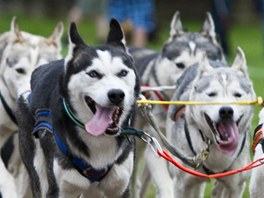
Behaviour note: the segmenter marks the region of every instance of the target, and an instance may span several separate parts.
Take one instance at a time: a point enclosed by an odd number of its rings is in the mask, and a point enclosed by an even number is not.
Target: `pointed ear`
[[[207,12],[206,14],[206,18],[203,25],[202,30],[202,32],[203,34],[211,37],[214,38],[216,37],[215,28],[214,22],[212,17],[210,13],[211,12]]]
[[[213,71],[213,67],[209,64],[209,61],[206,53],[204,52],[201,59],[199,63],[198,76],[197,74],[198,78],[202,78],[200,77],[205,73],[207,73],[211,71],[212,69]]]
[[[76,24],[72,22],[70,25],[70,27],[68,35],[69,44],[68,47],[68,54],[66,55],[64,65],[65,63],[65,69],[68,63],[72,58],[74,53],[74,49],[79,46],[82,45],[83,45],[87,46],[80,36],[77,30]]]
[[[56,26],[53,32],[47,39],[48,40],[46,40],[49,45],[55,45],[56,47],[60,47],[61,45],[61,38],[63,34],[64,30],[64,26],[62,22],[59,22]]]
[[[13,36],[12,38],[13,42],[23,42],[23,40],[24,40],[18,25],[16,17],[14,16],[11,22],[11,25],[10,30],[11,28],[10,32],[14,35]]]
[[[244,75],[249,79],[247,68],[247,65],[245,57],[243,50],[239,47],[237,48],[237,52],[233,63],[231,67],[232,69],[242,73]]]
[[[120,47],[126,50],[126,46],[124,34],[122,30],[121,26],[117,20],[115,19],[111,19],[110,23],[110,27],[109,32],[107,39],[107,44],[108,44]]]
[[[73,21],[70,25],[70,28],[68,36],[69,42],[69,44],[72,44],[78,46],[76,45],[80,45],[85,44],[85,43],[79,34],[77,30],[76,24]]]
[[[170,27],[170,36],[171,40],[174,36],[178,36],[184,33],[183,27],[182,24],[180,17],[180,15],[179,11],[176,11],[172,19]]]

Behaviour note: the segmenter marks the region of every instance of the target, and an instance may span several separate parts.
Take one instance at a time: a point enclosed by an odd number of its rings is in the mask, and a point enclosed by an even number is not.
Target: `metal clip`
[[[140,136],[140,139],[149,145],[152,150],[156,155],[157,156],[158,156],[157,151],[162,151],[162,147],[161,146],[155,137],[150,136],[149,134],[144,132],[143,135]]]

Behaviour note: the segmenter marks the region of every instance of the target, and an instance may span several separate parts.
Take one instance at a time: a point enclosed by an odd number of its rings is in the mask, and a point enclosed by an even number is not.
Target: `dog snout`
[[[228,119],[233,117],[234,112],[232,108],[230,107],[221,107],[219,111],[220,118],[223,119]]]
[[[111,102],[116,105],[120,105],[123,101],[125,96],[125,94],[122,90],[118,89],[113,89],[108,92],[108,97]]]

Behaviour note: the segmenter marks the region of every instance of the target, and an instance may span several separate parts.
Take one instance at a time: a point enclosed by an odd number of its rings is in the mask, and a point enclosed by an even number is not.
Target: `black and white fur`
[[[249,151],[250,139],[250,126],[253,115],[253,107],[249,105],[221,104],[217,105],[186,105],[184,114],[177,116],[180,106],[170,105],[167,118],[166,133],[168,140],[189,157],[194,156],[209,145],[209,151],[208,158],[204,161],[202,166],[196,169],[196,171],[206,174],[222,173],[223,172],[237,169],[243,167],[250,162],[250,155]],[[177,87],[171,100],[190,101],[224,102],[239,101],[248,101],[255,100],[256,96],[254,91],[252,82],[249,78],[245,56],[242,50],[238,48],[235,59],[231,67],[226,64],[207,60],[205,55],[198,65],[195,65],[187,69],[177,83]],[[170,171],[174,184],[173,189],[175,197],[183,198],[187,197],[194,198],[204,197],[204,193],[205,185],[208,179],[195,176],[184,172],[171,165]],[[250,173],[245,172],[226,177],[219,178],[215,180],[212,196],[222,198],[237,198],[242,197],[245,186]],[[180,159],[175,159],[181,163]]]
[[[1,117],[0,122],[0,148],[1,152],[0,163],[0,172],[4,174],[0,179],[0,191],[3,197],[30,197],[30,194],[28,186],[28,179],[26,171],[21,161],[18,150],[18,137],[17,133],[18,129],[14,113],[16,102],[18,95],[30,89],[30,77],[33,70],[41,64],[47,63],[53,60],[61,59],[61,38],[64,30],[62,22],[59,22],[52,33],[48,38],[41,35],[34,34],[20,30],[16,17],[13,17],[10,27],[10,30],[5,32],[0,35],[0,92],[1,96],[0,101],[0,113]]]
[[[22,95],[18,103],[17,115],[19,126],[19,142],[21,155],[29,174],[34,197],[127,197],[129,193],[129,183],[133,168],[134,154],[134,139],[119,135],[121,126],[132,109],[139,92],[138,79],[134,69],[132,57],[127,52],[123,33],[119,24],[116,20],[112,19],[110,23],[110,29],[107,41],[105,45],[94,47],[86,45],[78,33],[75,24],[71,24],[69,32],[69,50],[66,58],[40,67],[34,71],[31,80],[32,95],[28,101],[27,95]],[[69,156],[74,156],[91,165],[92,169],[99,169],[108,168],[107,174],[98,181],[92,182],[78,171],[73,164]],[[41,129],[37,131],[38,139],[32,133],[35,121],[34,117],[36,110],[47,108],[52,114],[53,133]],[[70,119],[63,108],[62,99],[64,99],[73,113],[80,122],[85,123],[85,129],[78,126]],[[68,155],[64,154],[55,141],[55,132],[68,149]],[[105,120],[112,122],[107,127]],[[99,119],[93,121],[93,117]]]
[[[186,31],[183,26],[180,18],[180,14],[177,10],[173,17],[170,26],[170,34],[168,39],[159,52],[153,53],[149,50],[141,49],[131,51],[134,58],[136,67],[141,77],[141,85],[158,86],[173,86],[177,80],[188,67],[200,61],[203,53],[206,52],[209,58],[216,61],[226,62],[223,51],[218,41],[213,20],[210,13],[207,13],[206,18],[202,26],[201,31],[194,32]],[[151,149],[147,148],[145,156],[145,160],[148,167],[144,172],[143,179],[141,179],[143,186],[141,191],[141,185],[139,179],[133,188],[135,189],[135,197],[139,197],[143,196],[146,183],[145,180],[147,176],[147,170],[150,170],[151,177],[155,184],[157,191],[157,197],[171,197],[173,193],[169,190],[166,190],[170,183],[170,179],[163,162],[158,163],[160,160],[156,158]],[[157,123],[161,131],[165,133],[167,110],[161,105],[154,105],[152,111],[158,123]],[[138,112],[136,120],[136,127],[152,134],[152,135],[156,135],[152,128]],[[170,100],[175,89],[171,89],[159,92],[163,99],[164,100]],[[139,144],[137,151],[137,159],[141,156],[144,149],[144,145]],[[159,182],[161,176],[159,174],[159,170],[163,170],[160,174],[167,175],[166,182]],[[150,92],[150,99],[157,100],[162,100],[156,96],[154,92]]]

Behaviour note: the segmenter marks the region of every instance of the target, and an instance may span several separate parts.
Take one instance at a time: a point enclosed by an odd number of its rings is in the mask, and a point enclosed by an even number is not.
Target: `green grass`
[[[247,60],[249,73],[254,85],[255,90],[258,96],[264,96],[263,90],[264,74],[264,41],[262,38],[260,23],[252,24],[238,25],[234,24],[230,30],[230,44],[232,53],[229,59],[232,63],[237,46],[239,46],[244,50]],[[0,33],[10,30],[10,23],[13,15],[16,15],[21,29],[22,30],[37,34],[40,34],[44,36],[49,36],[53,30],[58,21],[63,21],[65,25],[65,29],[64,44],[63,54],[66,55],[67,50],[66,43],[67,39],[68,22],[64,19],[54,19],[46,18],[42,16],[38,16],[30,17],[23,13],[16,12],[6,15],[0,15]],[[95,28],[95,24],[92,20],[81,22],[78,26],[78,30],[86,42],[91,45],[98,44]],[[161,27],[157,39],[150,43],[147,47],[159,50],[163,43],[167,40],[169,33],[169,23]],[[183,22],[184,26],[193,31],[200,30],[202,22],[201,23],[193,22]],[[255,113],[254,118],[252,124],[252,129],[257,125],[258,121],[257,117],[260,107],[255,107]],[[210,198],[210,190],[212,187],[212,182],[210,182],[206,189],[205,198]],[[152,198],[155,194],[155,190],[152,186],[148,192],[146,198]],[[249,197],[248,187],[245,192],[243,197],[245,198]]]

